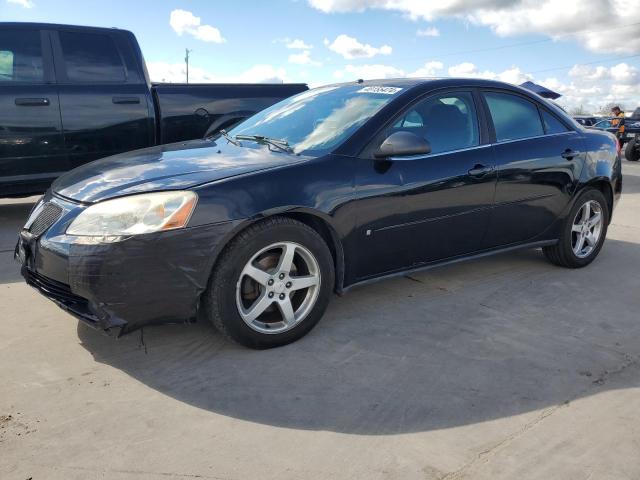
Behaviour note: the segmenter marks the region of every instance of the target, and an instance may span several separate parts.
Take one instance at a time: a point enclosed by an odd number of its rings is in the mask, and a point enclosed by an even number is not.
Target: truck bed
[[[173,84],[153,83],[152,92],[155,99],[157,124],[157,134],[158,143],[170,143],[204,136],[208,133],[214,133],[224,128],[228,128],[254,113],[270,106],[284,98],[308,90],[307,84]]]

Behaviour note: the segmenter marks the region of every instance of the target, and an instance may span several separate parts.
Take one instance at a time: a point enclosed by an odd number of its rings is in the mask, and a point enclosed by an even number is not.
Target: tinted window
[[[471,94],[464,92],[457,92],[428,98],[419,102],[402,115],[384,134],[384,138],[397,131],[410,131],[426,139],[431,145],[431,153],[437,153],[462,149],[478,145],[479,141],[478,124],[474,105]]]
[[[0,82],[6,81],[21,82],[43,82],[43,66],[40,35],[40,32],[36,30],[4,30],[0,32]]]
[[[544,125],[545,132],[548,134],[552,134],[565,132],[569,130],[566,126],[559,121],[555,116],[541,108],[541,112]]]
[[[64,62],[67,76],[71,81],[88,82],[125,82],[125,71],[121,58],[113,41],[108,35],[88,33],[64,32],[59,33],[64,58]]]
[[[536,105],[518,96],[507,94],[488,92],[484,94],[489,108],[495,129],[497,142],[538,136],[545,134]]]

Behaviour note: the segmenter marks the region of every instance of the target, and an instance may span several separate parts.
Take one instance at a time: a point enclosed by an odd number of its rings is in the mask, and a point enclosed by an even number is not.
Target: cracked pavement
[[[524,479],[640,479],[640,164],[624,162],[624,195],[615,212],[606,243],[597,261],[583,270],[566,270],[547,264],[540,251],[515,252],[432,270],[355,289],[343,298],[335,297],[324,319],[311,334],[293,345],[259,353],[226,343],[208,325],[177,325],[145,328],[142,346],[140,332],[115,340],[88,329],[22,283],[11,256],[17,232],[34,199],[0,201],[0,479],[249,479]]]

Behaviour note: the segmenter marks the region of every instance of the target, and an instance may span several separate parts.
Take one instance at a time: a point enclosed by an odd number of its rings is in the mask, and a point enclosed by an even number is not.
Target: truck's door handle
[[[486,175],[494,171],[494,167],[492,166],[486,166],[479,164],[478,164],[468,171],[468,175],[478,178],[484,177]]]
[[[112,97],[112,99],[113,104],[138,104],[140,103],[140,99],[139,97],[129,96],[116,96]]]
[[[48,98],[15,98],[15,106],[47,106],[51,104]]]
[[[580,152],[575,151],[568,148],[561,153],[561,155],[562,157],[568,160],[573,160],[573,158],[581,154],[580,153]]]

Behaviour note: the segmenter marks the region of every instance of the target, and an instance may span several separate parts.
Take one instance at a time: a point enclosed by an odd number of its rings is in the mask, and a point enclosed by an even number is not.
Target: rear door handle
[[[138,104],[140,103],[140,99],[139,97],[131,96],[114,96],[111,101],[115,104]]]
[[[485,166],[480,164],[476,164],[473,168],[468,171],[468,174],[473,177],[480,178],[485,176],[490,173],[494,171],[494,167],[492,166]]]
[[[49,106],[50,102],[48,98],[15,98],[15,106]]]
[[[568,160],[572,160],[575,157],[581,154],[580,153],[571,149],[567,148],[561,154],[562,157]]]

